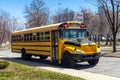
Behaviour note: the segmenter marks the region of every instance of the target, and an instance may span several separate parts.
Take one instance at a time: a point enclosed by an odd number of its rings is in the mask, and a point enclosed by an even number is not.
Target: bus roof
[[[13,34],[25,32],[36,30],[40,29],[44,29],[47,28],[45,29],[52,30],[57,29],[60,24],[67,23],[69,24],[72,23],[80,24],[80,22],[76,21],[68,21],[66,22],[65,22],[53,24],[42,26],[37,27],[33,28],[26,29],[13,32],[11,33]],[[49,28],[50,29],[48,29],[48,28]]]

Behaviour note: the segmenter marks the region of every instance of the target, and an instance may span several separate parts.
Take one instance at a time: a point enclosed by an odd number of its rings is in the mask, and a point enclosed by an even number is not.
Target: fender
[[[75,49],[77,48],[70,47],[66,47],[62,50],[67,51],[71,54],[76,54],[75,51]],[[82,53],[82,51],[78,49],[76,51],[78,51]]]

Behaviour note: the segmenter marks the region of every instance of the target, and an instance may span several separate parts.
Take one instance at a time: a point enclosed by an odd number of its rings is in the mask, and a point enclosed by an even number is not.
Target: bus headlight
[[[75,54],[83,54],[81,52],[76,49],[74,51]]]
[[[79,51],[77,51],[77,54],[83,54]]]

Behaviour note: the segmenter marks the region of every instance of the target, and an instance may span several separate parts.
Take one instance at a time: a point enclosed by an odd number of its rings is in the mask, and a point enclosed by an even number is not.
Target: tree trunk
[[[112,46],[112,36],[110,39],[110,46]]]
[[[109,38],[109,34],[107,34],[107,37],[105,45],[107,46],[108,44]]]
[[[0,48],[2,48],[2,43],[0,41]]]
[[[100,45],[101,37],[100,33],[98,36],[98,45]]]
[[[0,48],[2,48],[2,44],[4,39],[5,33],[5,23],[4,21],[3,27],[1,29],[2,33],[1,31],[0,40]]]
[[[95,33],[94,40],[95,44],[97,42],[97,38]]]
[[[114,33],[113,38],[113,52],[116,52],[116,35]]]
[[[91,38],[91,34],[89,37],[89,40],[93,40]]]

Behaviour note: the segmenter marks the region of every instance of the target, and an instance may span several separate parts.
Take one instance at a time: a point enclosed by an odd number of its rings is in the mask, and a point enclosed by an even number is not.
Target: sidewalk
[[[116,78],[116,77],[109,76],[98,74],[87,72],[80,70],[70,69],[64,68],[60,68],[56,67],[58,68],[52,67],[44,66],[46,67],[35,67],[38,68],[46,69],[47,70],[56,72],[70,75],[72,76],[84,78],[86,80],[120,80],[120,78]]]

